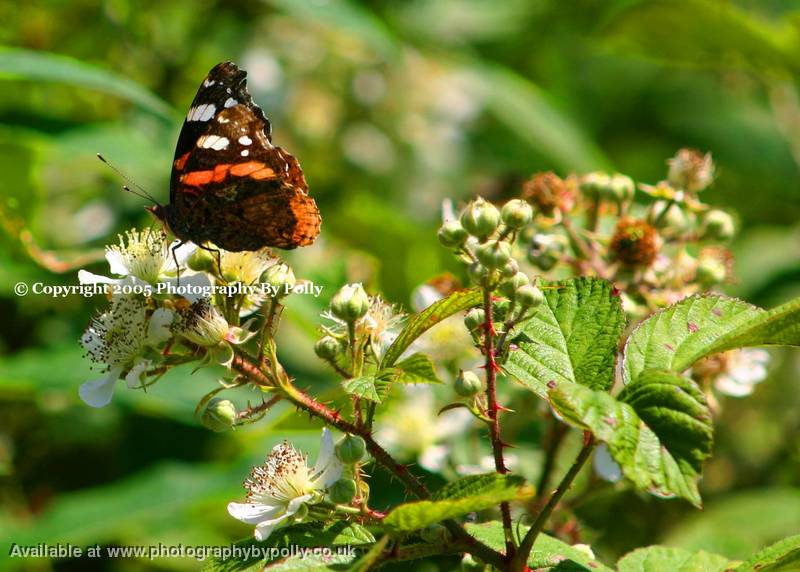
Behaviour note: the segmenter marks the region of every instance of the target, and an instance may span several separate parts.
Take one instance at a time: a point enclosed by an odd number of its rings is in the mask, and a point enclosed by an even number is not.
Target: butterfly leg
[[[186,243],[181,241],[171,248],[171,252],[176,269],[177,277],[177,286],[180,287],[180,268],[176,253],[177,249]]]

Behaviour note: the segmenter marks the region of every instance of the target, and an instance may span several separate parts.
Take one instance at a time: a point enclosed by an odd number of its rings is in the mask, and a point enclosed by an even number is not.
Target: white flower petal
[[[112,399],[117,379],[121,372],[121,368],[114,368],[107,373],[105,377],[85,382],[79,387],[79,395],[86,404],[92,407],[99,408],[108,405]]]
[[[261,503],[243,503],[229,502],[227,509],[232,517],[247,524],[257,524],[274,519],[285,509],[281,506],[273,506]]]
[[[79,283],[82,284],[117,284],[121,282],[121,280],[95,274],[84,270],[80,270],[78,274]]]
[[[119,250],[108,249],[106,253],[105,257],[109,264],[110,270],[111,273],[122,276],[126,276],[130,274],[130,270],[125,262],[124,258]]]
[[[211,281],[208,275],[204,273],[188,273],[182,272],[180,278],[174,277],[162,277],[159,282],[171,285],[170,291],[174,291],[187,300],[193,303],[200,299],[210,297],[211,293]]]
[[[305,503],[312,498],[313,495],[309,494],[305,494],[295,498],[291,500],[286,508],[286,515],[289,516],[294,515],[301,507]]]
[[[335,447],[332,432],[325,427],[323,431],[319,455],[317,462],[313,470],[313,474],[316,475],[315,483],[318,488],[327,488],[342,477],[343,469],[343,465],[335,455]]]
[[[443,298],[440,292],[430,285],[426,284],[422,284],[413,291],[411,302],[412,307],[415,311],[420,312],[434,303]]]
[[[133,366],[126,376],[125,379],[129,388],[133,389],[142,387],[142,376],[148,368],[152,367],[152,362],[149,360],[141,360]]]
[[[153,313],[150,319],[148,326],[147,342],[151,345],[156,345],[169,339],[172,335],[170,328],[174,318],[174,313],[168,309],[162,308],[158,308]]]
[[[256,540],[263,541],[267,539],[276,528],[288,521],[289,515],[283,515],[276,519],[259,523],[256,528],[254,534]]]
[[[744,397],[750,395],[754,389],[754,385],[747,383],[741,383],[737,380],[727,375],[718,378],[714,383],[715,386],[718,391],[726,395],[734,397]]]
[[[168,246],[168,255],[163,267],[163,272],[171,272],[176,271],[175,258],[177,258],[178,264],[179,266],[183,266],[191,255],[195,252],[198,247],[196,244],[189,242],[183,242],[179,240],[175,240]],[[181,245],[173,251],[172,249],[174,248],[179,244]]]

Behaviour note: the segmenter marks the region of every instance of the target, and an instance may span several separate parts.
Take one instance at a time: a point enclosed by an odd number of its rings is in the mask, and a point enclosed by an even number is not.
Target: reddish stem
[[[487,414],[490,419],[489,427],[494,459],[497,472],[504,475],[509,472],[505,464],[503,450],[506,445],[502,441],[500,429],[499,414],[504,408],[498,405],[497,398],[496,378],[499,368],[495,359],[495,330],[493,322],[491,293],[488,288],[484,288],[483,295],[483,303],[485,316],[484,329],[484,352],[486,360],[485,365],[486,376]],[[515,550],[510,506],[508,502],[503,502],[500,506],[505,536],[506,552],[506,558],[513,558]]]

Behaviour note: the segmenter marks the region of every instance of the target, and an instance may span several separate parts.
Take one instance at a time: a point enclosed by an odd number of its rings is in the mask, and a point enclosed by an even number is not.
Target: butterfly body
[[[270,247],[290,249],[311,244],[319,233],[321,219],[315,201],[310,197],[302,170],[294,157],[271,142],[270,123],[248,93],[245,79],[246,73],[229,61],[214,67],[204,80],[187,114],[176,148],[170,183],[170,204],[153,206],[150,211],[166,224],[177,238],[201,245],[207,241],[228,251],[247,251]]]

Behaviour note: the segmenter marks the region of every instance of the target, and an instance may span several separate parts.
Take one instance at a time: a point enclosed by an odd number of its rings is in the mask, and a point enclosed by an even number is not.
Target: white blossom
[[[146,303],[143,298],[131,296],[118,296],[113,298],[110,309],[93,319],[82,336],[80,342],[92,362],[102,365],[104,373],[103,377],[85,382],[79,389],[79,394],[83,401],[93,407],[102,407],[111,402],[117,379],[124,373],[129,387],[140,387],[142,376],[152,364],[144,355],[147,346],[154,346],[171,337],[169,326],[173,318],[172,312],[165,309],[157,309],[148,319]]]
[[[726,355],[725,369],[714,381],[714,386],[719,392],[729,396],[738,397],[743,397],[752,393],[756,385],[765,379],[768,375],[769,353],[762,349],[743,349],[729,352]]]
[[[325,491],[342,476],[343,464],[335,457],[333,437],[329,429],[323,429],[319,456],[314,467],[310,468],[307,463],[307,458],[286,441],[274,447],[263,465],[254,467],[244,485],[248,492],[245,503],[230,502],[228,506],[229,514],[240,521],[257,526],[254,533],[256,540],[265,541],[276,528],[287,525],[299,517],[298,511],[306,505],[318,502],[322,499]]]

